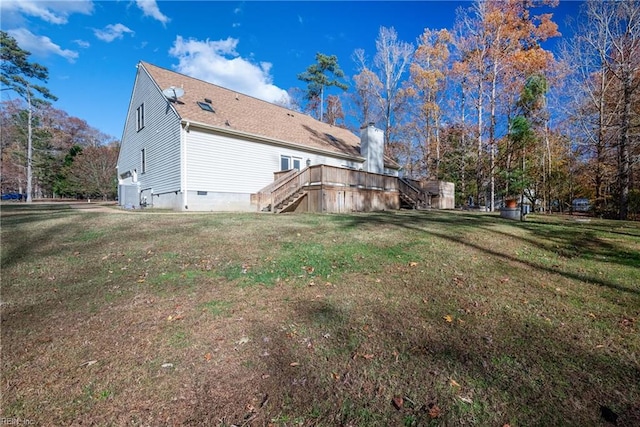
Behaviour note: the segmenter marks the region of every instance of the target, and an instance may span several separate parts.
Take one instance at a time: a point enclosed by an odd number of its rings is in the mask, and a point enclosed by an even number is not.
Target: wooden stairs
[[[263,212],[282,213],[294,211],[307,194],[306,188],[309,184],[309,169],[306,168],[300,171],[296,170],[290,171],[275,181],[259,191],[255,196],[254,202],[258,204],[258,210]]]
[[[399,185],[398,187],[400,198],[400,204],[401,208],[410,209],[426,209],[430,207],[430,195],[418,187],[420,185],[415,181],[404,178],[398,178]]]

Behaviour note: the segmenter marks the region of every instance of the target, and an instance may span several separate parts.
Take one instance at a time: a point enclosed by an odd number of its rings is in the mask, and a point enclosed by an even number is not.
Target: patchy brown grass
[[[124,214],[108,209],[69,209],[64,206],[13,205],[2,208],[2,417],[42,425],[396,425],[605,425],[601,405],[618,414],[618,425],[640,425],[640,319],[640,228],[638,224],[592,220],[586,224],[564,217],[535,217],[527,223],[503,221],[494,215],[451,212],[402,212],[338,215],[171,214],[149,211]]]

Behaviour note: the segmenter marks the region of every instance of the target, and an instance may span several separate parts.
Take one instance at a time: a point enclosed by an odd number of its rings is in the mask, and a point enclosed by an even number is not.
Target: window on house
[[[290,157],[288,156],[281,156],[281,171],[289,170],[290,168]]]
[[[145,121],[144,114],[144,104],[143,102],[136,110],[136,127],[137,131],[139,131],[144,128],[144,119]]]
[[[213,112],[215,112],[212,106],[209,104],[205,102],[197,102],[197,103],[200,107],[202,109],[206,111]]]
[[[147,150],[143,149],[141,151],[141,172],[143,175],[146,171],[146,151]]]
[[[301,158],[282,155],[281,158],[281,171],[289,170],[292,169],[301,170],[302,160]]]

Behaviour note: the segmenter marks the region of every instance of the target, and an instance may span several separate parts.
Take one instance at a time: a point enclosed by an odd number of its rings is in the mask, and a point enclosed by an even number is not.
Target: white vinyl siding
[[[180,137],[181,127],[179,118],[162,93],[162,89],[157,87],[144,70],[142,66],[139,66],[123,134],[122,142],[118,162],[118,176],[131,172],[133,176],[137,175],[142,190],[152,189],[154,194],[180,191]],[[140,112],[144,117],[143,129],[138,129],[140,122]],[[141,105],[144,111],[138,110]]]
[[[238,139],[198,129],[191,128],[186,138],[187,178],[187,190],[198,191],[225,192],[250,194],[256,192],[274,180],[274,172],[281,170],[281,156],[299,159],[300,168],[306,167],[306,162],[308,158],[311,164],[324,164],[340,167],[360,168],[361,164],[346,160],[287,147]]]

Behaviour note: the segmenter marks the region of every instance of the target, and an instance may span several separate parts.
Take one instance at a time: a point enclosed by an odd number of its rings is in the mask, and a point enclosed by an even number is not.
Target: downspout
[[[187,179],[187,138],[190,126],[190,122],[186,121],[184,128],[180,130],[181,139],[180,137],[181,165],[181,183],[182,205],[181,209],[186,210],[188,209]]]

